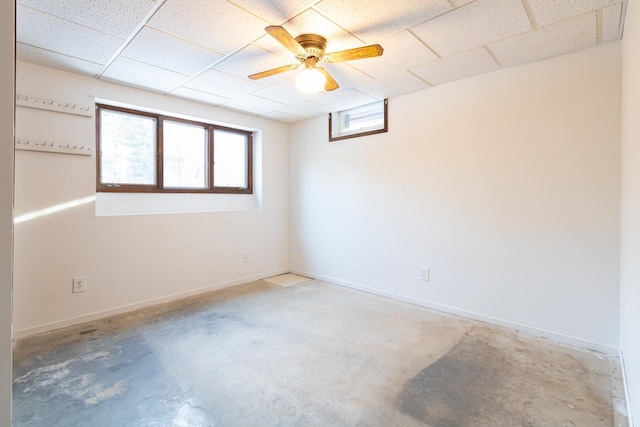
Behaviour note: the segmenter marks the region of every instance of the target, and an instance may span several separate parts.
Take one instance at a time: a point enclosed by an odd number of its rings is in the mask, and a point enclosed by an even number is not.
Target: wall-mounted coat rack
[[[88,146],[73,144],[64,144],[48,141],[40,141],[25,139],[17,139],[15,142],[15,149],[20,150],[39,151],[61,153],[68,154],[89,155],[93,155],[93,148]]]
[[[68,102],[68,103],[51,100],[44,100],[29,96],[17,94],[16,97],[16,105],[31,108],[40,109],[90,117],[94,114],[91,107]]]

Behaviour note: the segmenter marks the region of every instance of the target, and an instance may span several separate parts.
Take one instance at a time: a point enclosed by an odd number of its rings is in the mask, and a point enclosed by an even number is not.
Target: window
[[[252,133],[246,131],[135,110],[97,104],[97,192],[138,192],[229,193],[252,194]]]
[[[330,114],[329,117],[329,140],[333,141],[380,133],[387,132],[388,128],[387,122],[388,120],[388,101],[386,100]]]

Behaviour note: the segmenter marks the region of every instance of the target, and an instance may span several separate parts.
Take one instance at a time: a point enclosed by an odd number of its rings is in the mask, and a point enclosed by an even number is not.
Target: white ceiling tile
[[[383,56],[356,60],[348,62],[349,65],[375,78],[387,76],[406,69],[432,62],[438,59],[436,55],[413,35],[408,31],[404,31],[380,42],[384,50]]]
[[[383,99],[390,98],[421,90],[430,88],[430,85],[407,71],[401,71],[401,72],[361,85],[354,87],[359,91],[378,98]]]
[[[230,98],[223,97],[192,89],[184,87],[180,87],[168,93],[169,95],[178,97],[197,101],[212,105],[220,105],[230,100]]]
[[[312,102],[301,102],[301,103],[277,110],[283,113],[293,115],[299,117],[306,118],[317,117],[331,112],[331,109],[325,106]]]
[[[288,80],[283,80],[272,85],[253,92],[256,95],[265,98],[288,105],[291,105],[311,100],[322,96],[323,92],[315,93],[304,93],[299,90],[293,81],[286,79]]]
[[[504,67],[518,65],[589,47],[595,46],[597,42],[596,25],[596,13],[593,12],[573,19],[539,29],[488,46],[500,64]]]
[[[194,75],[204,70],[224,56],[210,50],[183,40],[149,27],[144,27],[122,52],[123,56],[183,74]]]
[[[102,65],[60,54],[21,43],[16,43],[16,55],[18,60],[34,63],[48,67],[67,71],[82,75],[95,76],[103,69]]]
[[[619,39],[621,36],[620,27],[622,8],[622,3],[619,3],[603,8],[602,13],[602,42],[607,43]]]
[[[266,33],[261,37],[259,38],[252,44],[260,48],[273,53],[284,58],[286,58],[290,61],[295,61],[295,55],[288,50],[277,41],[273,37]]]
[[[342,28],[320,14],[314,10],[307,10],[290,21],[283,26],[294,38],[302,34],[311,33],[321,35],[327,39],[326,52],[333,52],[363,46],[364,43]]]
[[[380,43],[380,40],[387,38],[405,29],[426,21],[442,14],[452,9],[451,4],[446,0],[404,0],[401,7],[394,1],[374,2],[367,0],[352,0],[348,2],[341,0],[324,0],[313,7],[324,15],[368,44]]]
[[[232,3],[260,17],[266,21],[271,25],[280,25],[292,17],[297,15],[318,1],[316,0],[279,0],[276,2],[272,0],[228,0]]]
[[[425,80],[432,85],[438,85],[476,75],[482,74],[500,69],[500,67],[495,61],[485,48],[481,47],[439,60],[423,66],[409,70],[419,77]]]
[[[152,26],[223,54],[227,54],[239,49],[252,42],[264,33],[265,21],[223,0],[167,0],[149,22]]]
[[[284,104],[249,94],[234,99],[224,104],[223,107],[242,111],[254,114],[261,115],[269,112],[276,111],[280,108],[287,107]]]
[[[107,69],[102,76],[103,79],[121,82],[161,92],[168,92],[178,86],[188,78],[188,76],[170,71],[124,57],[118,57]]]
[[[130,34],[146,17],[156,5],[156,1],[142,0],[112,0],[108,1],[58,0],[19,0],[19,4],[31,7],[82,25],[126,39]]]
[[[280,56],[253,45],[250,45],[236,53],[227,57],[221,62],[214,67],[214,69],[242,78],[247,78],[248,75],[291,64],[299,64],[299,61],[292,55]],[[254,81],[264,86],[272,84],[289,76],[292,72],[287,72]]]
[[[98,64],[106,64],[124,42],[124,40],[38,11],[18,5],[16,10],[17,16],[17,38],[19,42]]]
[[[276,111],[275,112],[271,112],[263,114],[262,113],[262,117],[288,124],[294,123],[303,119],[304,118],[284,113]]]
[[[341,63],[324,63],[320,65],[327,70],[340,86],[339,90],[371,82],[375,79],[348,65],[348,62],[343,62]]]
[[[340,111],[372,103],[381,100],[377,98],[357,91],[353,89],[347,89],[339,92],[331,92],[320,98],[314,100],[314,102],[328,107],[333,111]]]
[[[232,98],[244,95],[254,91],[262,87],[262,86],[247,79],[242,79],[228,74],[213,70],[208,70],[183,85],[183,86],[223,97]]]
[[[531,29],[530,21],[521,0],[476,0],[476,1],[453,11],[412,28],[411,31],[439,55],[445,57],[525,32]]]
[[[528,0],[538,27],[543,27],[552,24],[607,6],[620,1],[621,0],[565,0],[561,1],[553,0]]]

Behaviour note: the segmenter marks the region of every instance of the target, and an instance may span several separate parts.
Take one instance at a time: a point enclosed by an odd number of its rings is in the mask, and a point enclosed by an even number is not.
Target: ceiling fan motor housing
[[[325,52],[326,46],[326,39],[320,35],[312,34],[302,34],[294,39],[306,50],[308,56],[314,57],[318,59],[321,59]]]

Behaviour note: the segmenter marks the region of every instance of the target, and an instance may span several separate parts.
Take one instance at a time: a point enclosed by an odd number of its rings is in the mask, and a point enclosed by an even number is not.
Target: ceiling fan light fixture
[[[297,75],[296,80],[296,84],[299,90],[306,93],[313,93],[318,92],[324,88],[326,82],[326,78],[322,72],[316,68],[311,67],[306,69]]]

